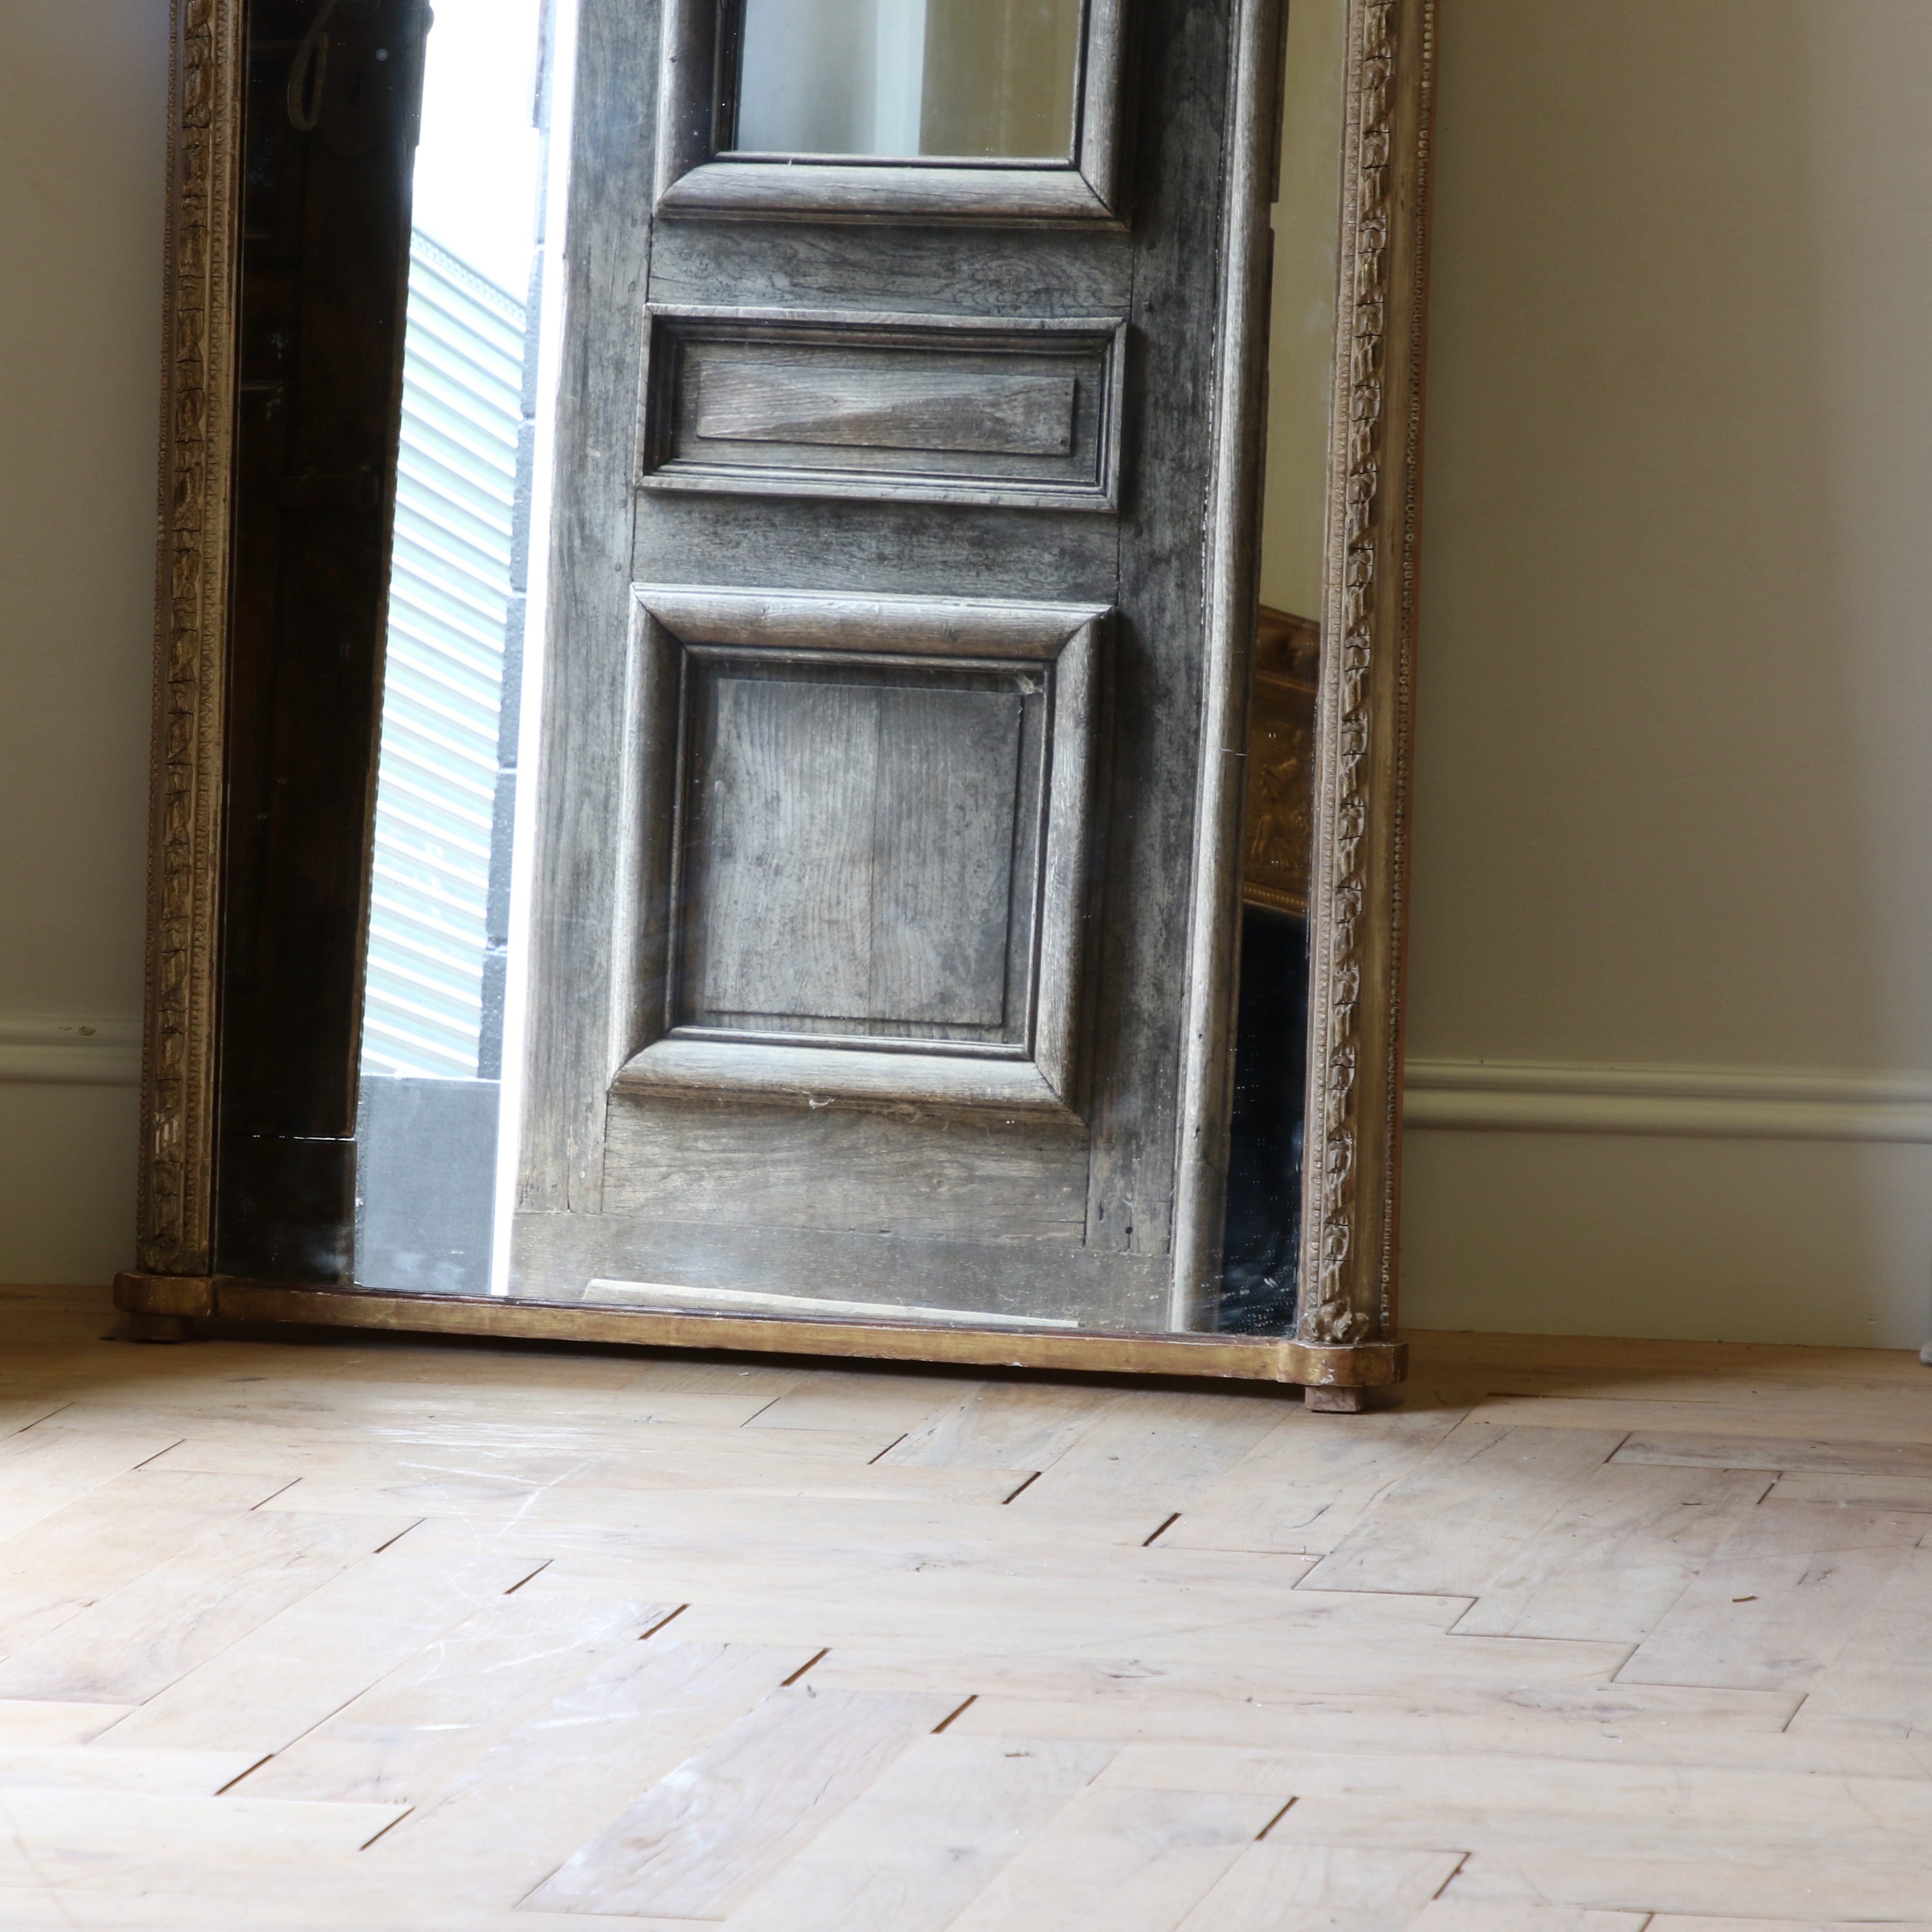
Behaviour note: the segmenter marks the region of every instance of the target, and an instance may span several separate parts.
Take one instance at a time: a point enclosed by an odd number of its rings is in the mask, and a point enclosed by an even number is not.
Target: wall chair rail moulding
[[[60,1018],[20,1015],[0,1015],[0,1083],[136,1087],[141,1078],[141,1027],[138,1020],[105,1018]]]
[[[265,504],[386,560],[394,488],[358,458],[248,470],[250,275],[315,232],[262,200],[251,163],[244,224],[244,121],[290,151],[284,75],[305,32],[386,63],[376,110],[340,99],[302,153],[343,235],[368,232],[407,263],[409,186],[378,207],[346,172],[415,140],[407,88],[435,57],[422,0],[175,0],[139,1269],[116,1285],[137,1331],[181,1340],[196,1317],[1202,1375],[1302,1383],[1318,1407],[1394,1380],[1400,1004],[1435,0],[1332,0],[1345,32],[1339,251],[1306,916],[1310,994],[1298,1303],[1280,1332],[1222,1320],[1257,568],[1271,186],[1280,146],[1281,0],[1088,0],[1044,10],[1066,23],[1070,133],[957,154],[764,152],[739,140],[740,59],[760,0],[580,0],[539,765],[529,1069],[511,1269],[491,1294],[399,1292],[358,1284],[351,1255],[360,951],[284,997],[273,963],[300,954],[273,842],[225,820],[280,643],[254,592]],[[818,938],[754,957],[763,916],[823,928],[805,889],[770,868],[811,840],[856,851],[840,802],[933,812],[913,860],[874,857],[878,902],[943,908],[956,944],[875,942],[868,964],[806,956]],[[356,767],[316,778],[301,850],[368,908],[380,635],[315,716]],[[773,791],[766,758],[880,736],[877,767]],[[405,376],[396,339],[363,344],[393,465]],[[868,1232],[825,1207],[874,1169],[904,1226]],[[776,1216],[740,1227],[706,1148]],[[983,32],[987,15],[935,4],[938,34]],[[938,758],[958,775],[941,809],[920,790]],[[952,1163],[922,1196],[918,1149]]]

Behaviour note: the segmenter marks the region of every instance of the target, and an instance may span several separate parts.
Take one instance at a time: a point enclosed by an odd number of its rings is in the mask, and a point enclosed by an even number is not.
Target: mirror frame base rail
[[[114,1306],[128,1318],[131,1340],[185,1340],[195,1319],[364,1328],[499,1337],[826,1355],[1093,1372],[1150,1374],[1264,1382],[1304,1387],[1310,1408],[1354,1413],[1366,1405],[1366,1391],[1405,1380],[1408,1361],[1406,1342],[1379,1342],[1329,1346],[1256,1336],[942,1328],[916,1322],[850,1322],[778,1316],[689,1314],[509,1298],[394,1293],[328,1284],[268,1283],[224,1276],[190,1276],[126,1272],[115,1276]]]

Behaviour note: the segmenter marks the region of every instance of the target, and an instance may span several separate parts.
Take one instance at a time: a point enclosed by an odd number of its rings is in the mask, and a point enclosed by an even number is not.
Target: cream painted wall
[[[1422,1060],[1629,1066],[1932,1071],[1932,368],[1919,346],[1932,289],[1932,146],[1918,86],[1932,67],[1932,9],[1922,0],[1444,0],[1419,744],[1411,1050]],[[138,1010],[165,14],[164,0],[13,0],[0,15],[0,238],[16,280],[0,328],[11,384],[0,463],[8,511],[0,525],[0,1016],[130,1016]],[[1414,1324],[1916,1344],[1932,1309],[1932,1147],[1922,1143],[1434,1130],[1409,1139],[1404,1314]],[[128,1255],[134,1140],[131,1090],[0,1081],[0,1280],[101,1280]],[[1284,345],[1307,334],[1305,292],[1277,311],[1268,594],[1292,608],[1307,593],[1306,530],[1282,482]]]
[[[1267,484],[1264,496],[1261,598],[1265,605],[1320,620],[1325,483],[1334,349],[1346,0],[1291,0],[1287,38],[1278,198],[1272,212],[1274,247],[1270,352]]]
[[[1932,8],[1922,0],[1444,0],[1431,340],[1409,1045],[1418,1058],[1924,1072],[1932,1069],[1932,366],[1924,344],[1932,298]],[[1426,1131],[1409,1139],[1404,1316],[1420,1324],[1916,1346],[1932,1331],[1932,1147],[1896,1144]]]
[[[38,1016],[124,1018],[140,1012],[159,356],[158,307],[167,22],[166,0],[9,0],[0,13],[0,258],[9,263],[10,296],[0,308],[0,364],[8,373],[0,463],[0,1025]],[[0,1079],[0,1280],[99,1282],[131,1260],[136,1095],[128,1085],[44,1085]]]

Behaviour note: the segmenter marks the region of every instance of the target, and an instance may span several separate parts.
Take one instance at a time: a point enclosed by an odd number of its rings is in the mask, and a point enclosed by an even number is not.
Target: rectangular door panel
[[[680,924],[680,1024],[781,1036],[816,1034],[1024,1046],[1036,868],[1041,682],[1036,674],[958,670],[944,682],[897,667],[789,664],[776,669],[741,658],[698,667],[687,722],[691,742]]]
[[[886,321],[866,314],[656,306],[648,315],[641,479],[646,488],[1108,511],[1118,506],[1125,330],[1118,320],[1070,322],[1017,317],[996,326],[959,317],[908,316]]]
[[[1078,1113],[1076,1045],[1090,878],[1094,728],[1105,611],[1088,607],[638,586],[634,698],[639,746],[620,822],[632,829],[640,904],[623,961],[632,976],[635,1034],[612,1084],[629,1094],[739,1092],[747,1102],[836,1096],[848,1105]]]

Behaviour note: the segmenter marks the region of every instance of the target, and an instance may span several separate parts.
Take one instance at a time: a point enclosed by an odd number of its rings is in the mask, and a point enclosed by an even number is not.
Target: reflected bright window
[[[506,974],[535,435],[535,373],[543,264],[539,215],[544,178],[544,0],[442,0],[425,44],[421,130],[411,180],[411,242],[362,1042],[356,1279],[365,1286],[482,1293],[490,1282],[506,1020]]]
[[[739,55],[735,147],[741,152],[880,157],[1070,160],[1074,146],[1083,0],[744,0]]]

